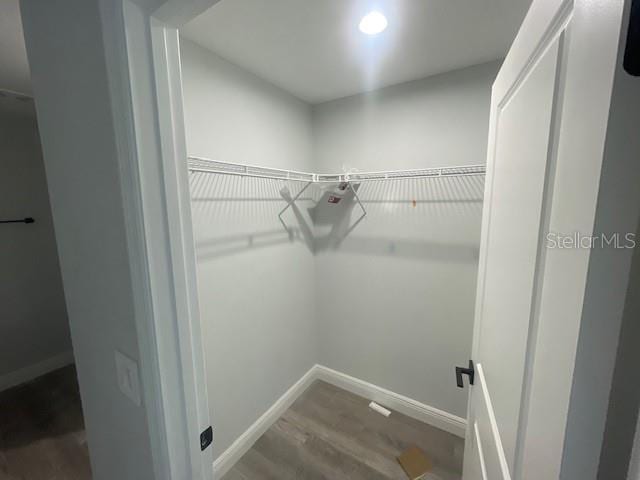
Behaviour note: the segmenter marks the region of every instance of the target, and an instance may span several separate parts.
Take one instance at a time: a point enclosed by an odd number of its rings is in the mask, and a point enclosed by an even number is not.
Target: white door
[[[588,252],[576,253],[563,273],[573,282],[564,296],[545,288],[560,277],[552,273],[566,258],[553,256],[547,247],[547,232],[562,230],[593,218],[603,146],[623,1],[535,0],[493,86],[482,235],[473,350],[475,377],[470,392],[463,480],[541,479],[551,480],[559,478],[566,411],[569,400],[575,345],[578,334],[581,292]]]

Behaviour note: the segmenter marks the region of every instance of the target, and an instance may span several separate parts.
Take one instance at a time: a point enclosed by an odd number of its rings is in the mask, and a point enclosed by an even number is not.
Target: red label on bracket
[[[328,197],[328,203],[335,204],[339,203],[341,201],[341,197],[339,197],[331,195],[331,196]]]

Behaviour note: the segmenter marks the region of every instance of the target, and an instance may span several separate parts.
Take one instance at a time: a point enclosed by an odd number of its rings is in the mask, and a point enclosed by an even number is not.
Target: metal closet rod
[[[188,156],[188,169],[193,172],[200,172],[260,178],[266,178],[314,183],[357,182],[423,178],[450,177],[484,175],[486,170],[485,165],[452,166],[422,169],[369,172],[360,172],[336,174],[321,174],[235,163],[208,159],[203,157]]]

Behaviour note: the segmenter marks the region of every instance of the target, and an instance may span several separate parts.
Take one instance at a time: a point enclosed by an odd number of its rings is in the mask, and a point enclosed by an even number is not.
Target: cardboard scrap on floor
[[[426,456],[418,447],[411,447],[400,455],[397,459],[410,480],[415,480],[419,479],[429,471],[433,467],[430,461]]]

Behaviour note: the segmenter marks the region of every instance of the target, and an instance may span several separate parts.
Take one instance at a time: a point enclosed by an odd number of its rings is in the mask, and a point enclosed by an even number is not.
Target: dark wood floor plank
[[[366,430],[366,425],[356,422],[351,419],[344,418],[344,414],[339,414],[319,405],[310,402],[305,406],[309,409],[292,410],[284,415],[290,415],[306,426],[317,436],[341,449],[345,454],[357,459],[364,465],[388,477],[392,477],[400,471],[394,454],[387,455],[367,441],[369,434]]]
[[[368,400],[324,382],[318,381],[312,384],[242,458],[223,480],[236,480],[240,473],[247,480],[277,479],[332,480],[404,480],[406,476],[395,459],[402,451],[411,446],[417,446],[424,450],[434,463],[434,468],[424,480],[461,480],[463,440],[453,435],[396,412],[387,419],[368,408]]]
[[[412,446],[419,446],[423,451],[428,451],[433,462],[438,465],[442,465],[456,471],[460,471],[462,467],[463,442],[456,436],[397,412],[386,418],[368,408],[368,401],[349,392],[337,389],[336,396],[355,405],[349,412],[356,420],[366,426],[365,438],[377,438],[382,444],[391,445],[400,452]]]
[[[318,415],[317,410],[308,415],[293,410],[285,413],[291,420],[307,427],[316,436],[340,449],[344,454],[359,460],[363,464],[372,469],[386,476],[392,476],[397,469],[395,459],[383,457],[363,443],[358,441],[356,436],[351,433],[342,431],[337,424],[333,424],[325,417]]]
[[[338,427],[343,432],[350,434],[359,445],[369,451],[369,456],[375,456],[389,460],[388,469],[395,470],[394,474],[401,472],[395,460],[400,453],[411,446],[417,445],[430,452],[430,456],[436,467],[448,467],[456,471],[461,470],[461,463],[456,459],[440,464],[444,457],[453,455],[454,448],[447,445],[452,441],[461,446],[460,439],[452,435],[406,417],[396,412],[390,417],[386,418],[368,408],[368,400],[319,381],[320,387],[312,388],[312,396],[305,396],[301,402],[294,404],[292,410],[309,408],[312,417]],[[431,429],[431,442],[426,445],[424,431]],[[422,433],[416,430],[416,426],[422,429]]]
[[[252,448],[246,453],[236,465],[237,470],[248,479],[253,480],[289,480],[294,478],[295,470],[289,464],[278,465],[273,461],[265,456],[256,448]]]
[[[310,441],[306,450],[307,456],[314,465],[316,470],[325,473],[327,479],[346,480],[389,480],[390,477],[370,467],[356,458],[342,450],[339,446],[331,443],[324,439],[317,437],[313,437]],[[298,478],[306,478],[303,474]]]
[[[69,366],[50,373],[23,385],[0,392],[0,480],[91,480],[91,472],[77,379],[74,366]]]
[[[247,480],[247,478],[235,467],[234,466],[225,476],[225,480]]]
[[[454,470],[461,470],[462,466],[463,442],[456,436],[397,412],[386,418],[374,412],[368,408],[368,400],[334,386],[323,382],[323,388],[335,391],[335,397],[352,404],[351,414],[375,433],[382,433],[402,451],[413,445],[430,452],[430,455],[435,462],[443,464]]]

